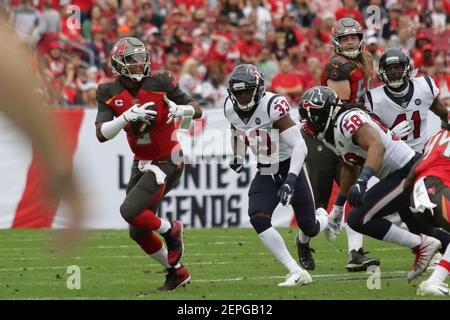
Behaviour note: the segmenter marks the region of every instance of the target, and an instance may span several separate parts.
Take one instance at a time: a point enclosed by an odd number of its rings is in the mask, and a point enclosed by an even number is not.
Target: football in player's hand
[[[157,120],[156,119],[148,122],[140,121],[131,122],[131,129],[134,135],[138,136],[149,132],[151,129],[153,122]],[[150,110],[156,110],[156,105],[154,104],[149,106],[145,109]]]

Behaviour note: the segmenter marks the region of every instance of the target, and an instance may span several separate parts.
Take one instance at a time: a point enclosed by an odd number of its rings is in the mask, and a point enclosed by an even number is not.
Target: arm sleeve
[[[281,140],[292,148],[292,152],[290,164],[289,173],[293,173],[298,176],[303,166],[307,153],[307,147],[305,142],[301,134],[298,126],[295,125],[283,131],[280,135]]]

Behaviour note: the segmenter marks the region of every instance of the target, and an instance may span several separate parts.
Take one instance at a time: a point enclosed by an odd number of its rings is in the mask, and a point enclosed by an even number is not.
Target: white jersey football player
[[[433,79],[428,76],[424,76],[415,78],[411,78],[412,67],[410,59],[406,53],[399,48],[388,48],[380,58],[379,69],[379,75],[385,85],[376,88],[371,90],[366,94],[365,105],[366,110],[373,113],[378,116],[384,125],[391,129],[393,134],[398,136],[410,146],[416,152],[421,153],[427,138],[427,122],[429,109],[444,121],[447,119],[447,109],[443,106],[438,97],[439,91]]]
[[[352,207],[347,217],[347,223],[353,230],[379,240],[395,243],[412,249],[415,256],[413,268],[407,276],[411,280],[419,276],[427,267],[434,254],[441,246],[441,241],[424,234],[433,234],[434,229],[415,220],[409,209],[409,192],[402,187],[412,165],[421,157],[396,136],[395,136],[377,120],[361,109],[344,109],[335,91],[330,88],[320,86],[308,89],[301,98],[299,113],[307,128],[306,132],[318,139],[325,140],[343,160],[339,196],[347,199]],[[402,229],[383,218],[396,211],[400,213],[410,231]],[[381,180],[371,188],[367,190],[367,183],[373,175]],[[331,222],[336,217],[330,216]]]
[[[308,272],[294,260],[286,247],[283,239],[276,229],[271,225],[271,219],[273,212],[279,203],[286,206],[292,205],[300,231],[298,237],[306,253],[310,254],[309,240],[327,227],[328,223],[328,216],[324,209],[315,210],[313,194],[303,165],[307,149],[298,127],[289,115],[291,107],[284,97],[276,94],[264,91],[264,81],[256,66],[249,64],[243,64],[236,67],[231,74],[228,81],[228,97],[224,103],[224,110],[225,116],[231,125],[232,133],[233,159],[230,164],[231,168],[238,173],[242,170],[247,146],[251,149],[257,160],[258,171],[253,179],[249,191],[249,211],[250,221],[264,245],[290,272],[279,286],[289,286],[307,284],[313,280]]]
[[[385,85],[376,88],[369,91],[366,95],[365,104],[365,108],[379,117],[383,124],[390,128],[393,134],[398,136],[412,148],[415,152],[422,153],[424,145],[427,139],[427,122],[429,111],[430,110],[443,120],[447,119],[447,110],[440,101],[438,97],[440,91],[432,78],[428,76],[424,76],[411,79],[412,67],[410,59],[406,53],[399,48],[388,48],[380,58],[379,67],[379,75]],[[434,259],[430,267],[434,267],[441,257],[439,252]]]

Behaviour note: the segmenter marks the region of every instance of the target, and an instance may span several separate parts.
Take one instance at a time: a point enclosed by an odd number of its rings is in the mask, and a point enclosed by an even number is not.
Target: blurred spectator
[[[38,27],[41,14],[33,7],[33,0],[22,0],[22,5],[15,8],[12,12],[10,18],[10,22],[13,27],[21,40],[25,43],[29,45],[35,45],[39,40],[40,35]]]
[[[255,33],[254,27],[249,24],[244,22],[241,26],[241,39],[236,44],[239,50],[240,54],[240,63],[257,64],[259,61],[261,45],[254,37],[254,31]]]
[[[343,0],[343,7],[339,8],[335,13],[336,21],[337,21],[345,17],[353,18],[355,20],[362,26],[363,26],[363,21],[361,12],[358,10],[357,6],[357,2],[354,0]]]
[[[421,32],[416,36],[415,43],[415,47],[412,49],[411,54],[414,64],[415,68],[421,69],[424,63],[423,58],[423,46],[426,44],[431,44],[432,40],[425,35],[425,34]]]
[[[110,48],[110,46],[101,27],[97,27],[92,30],[93,35],[93,39],[88,43],[87,48],[91,50],[94,54],[94,63],[97,68],[105,71],[107,67]]]
[[[333,26],[335,22],[335,15],[330,12],[327,12],[323,14],[322,19],[320,26],[317,31],[318,37],[318,38],[322,43],[326,44],[330,44],[332,43],[331,38],[331,31]]]
[[[44,66],[50,71],[52,75],[56,75],[61,73],[64,71],[65,63],[66,63],[63,57],[62,52],[62,48],[59,42],[53,42],[49,44],[49,49],[48,53],[45,57],[44,62]]]
[[[268,0],[266,1],[269,7],[270,12],[274,15],[278,16],[282,16],[286,14],[288,5],[290,4],[291,0]]]
[[[404,8],[402,12],[403,15],[409,17],[410,21],[412,25],[419,25],[420,19],[420,8],[418,3],[417,0],[403,0],[403,4]]]
[[[275,75],[272,80],[271,86],[273,91],[278,94],[285,96],[289,101],[292,104],[296,103],[300,98],[303,91],[303,87],[302,82],[299,76],[293,72],[292,64],[288,58],[284,58],[284,59],[280,61],[280,72]]]
[[[243,11],[240,5],[240,1],[238,0],[225,0],[224,3],[222,10],[220,11],[220,15],[223,16],[227,16],[229,21],[229,24],[233,26],[238,27],[239,26],[239,22],[244,16],[244,15]]]
[[[197,87],[194,96],[200,100],[204,106],[217,107],[221,108],[223,105],[225,99],[228,95],[227,90],[223,82],[223,76],[216,72],[211,72],[208,78],[200,83]]]
[[[341,0],[315,0],[311,2],[311,11],[315,13],[317,17],[322,17],[324,13],[330,12],[334,14],[342,5],[342,4]]]
[[[155,26],[159,29],[160,29],[164,22],[164,17],[158,14],[154,11],[150,2],[144,2],[141,6],[141,12],[140,23],[144,25],[148,25],[149,24]]]
[[[247,6],[244,7],[243,12],[245,16],[245,17],[249,18],[251,12],[255,12],[256,10],[257,26],[257,31],[264,33],[271,30],[272,28],[271,23],[272,25],[272,19],[271,15],[269,11],[266,7],[262,6],[261,5],[262,1],[260,0],[251,0],[247,2]]]
[[[93,5],[88,15],[88,19],[84,19],[82,26],[82,36],[86,39],[90,40],[92,37],[92,27],[99,26],[101,25],[100,19],[102,15],[101,7],[97,5]]]
[[[285,15],[284,15],[281,20],[281,27],[276,31],[279,33],[284,35],[285,41],[285,45],[288,50],[293,47],[299,45],[304,39],[304,38],[300,31],[295,26],[295,21],[296,17],[294,13],[290,13]]]
[[[288,56],[288,49],[286,45],[286,38],[284,34],[282,33],[277,33],[276,36],[276,41],[272,48],[272,52],[273,52],[277,60],[279,61],[283,59]]]
[[[220,15],[217,20],[216,29],[212,32],[211,37],[212,42],[209,51],[207,59],[207,64],[209,72],[217,72],[223,75],[226,73],[226,59],[227,53],[231,45],[230,44],[232,40],[232,35],[230,31],[229,32],[228,16]]]
[[[272,52],[272,48],[268,47],[262,47],[261,51],[260,60],[258,64],[258,70],[260,70],[265,80],[265,88],[270,91],[272,79],[279,71],[279,66],[277,60]]]
[[[296,25],[308,28],[312,26],[313,21],[315,17],[315,13],[311,11],[311,1],[309,0],[293,0],[292,2],[287,8],[288,13],[294,13],[296,17],[295,22]]]
[[[178,82],[179,82],[179,86],[181,90],[193,97],[195,90],[199,84],[199,80],[197,78],[197,69],[199,65],[199,61],[193,58],[187,58],[183,64]]]
[[[89,82],[81,91],[81,96],[80,101],[76,104],[81,104],[85,106],[91,107],[95,107],[97,106],[96,93],[97,85],[98,84]]]
[[[59,41],[59,34],[61,31],[61,17],[58,11],[51,7],[51,2],[49,1],[44,3],[44,9],[41,15],[41,18],[39,22],[38,31],[40,39],[37,45],[37,49],[40,54],[44,55],[48,52],[49,48],[49,44],[52,42]]]
[[[180,64],[178,59],[176,55],[172,54],[168,54],[166,55],[165,64],[165,69],[169,71],[177,78],[180,76]]]
[[[390,39],[392,35],[396,35],[399,24],[399,18],[401,14],[401,7],[397,5],[394,5],[388,12],[388,20],[383,24],[382,31],[382,35],[383,39],[388,40]]]
[[[428,69],[428,75],[432,77],[435,81],[436,85],[440,91],[440,97],[450,92],[450,75],[448,67],[446,66],[445,57],[443,54],[440,54],[435,57],[434,61],[433,66]]]
[[[151,71],[155,71],[163,69],[165,64],[165,53],[161,41],[161,33],[155,29],[147,34],[146,34],[144,43],[150,53]]]
[[[204,33],[201,28],[197,28],[192,31],[192,49],[191,56],[196,59],[202,62],[204,62],[206,59],[208,53],[209,47],[207,34]]]
[[[320,60],[316,57],[312,56],[314,57],[309,57],[307,60],[307,72],[304,73],[301,77],[301,79],[304,92],[305,91],[310,88],[316,86],[321,85],[321,77],[322,69]]]
[[[433,9],[431,13],[431,19],[432,25],[431,25],[434,30],[439,33],[444,32],[447,27],[447,21],[449,14],[446,10],[444,6],[444,0],[434,0],[433,3]]]

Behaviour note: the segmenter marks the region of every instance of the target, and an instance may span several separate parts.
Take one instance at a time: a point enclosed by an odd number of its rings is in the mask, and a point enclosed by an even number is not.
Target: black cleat
[[[380,265],[380,260],[376,258],[372,258],[365,256],[369,252],[364,252],[363,248],[361,248],[357,251],[353,250],[349,253],[346,267],[347,271],[352,272],[366,271],[368,267],[373,265],[378,266]]]
[[[166,280],[163,286],[159,287],[158,291],[174,292],[175,291],[180,287],[184,286],[190,282],[191,276],[188,271],[186,267],[182,266],[176,269],[172,267],[165,270],[166,274]]]
[[[309,241],[303,245],[299,240],[297,235],[296,239],[297,253],[298,253],[299,261],[302,267],[306,270],[314,270],[315,268],[315,262],[312,253],[315,253],[315,250],[309,246]]]

